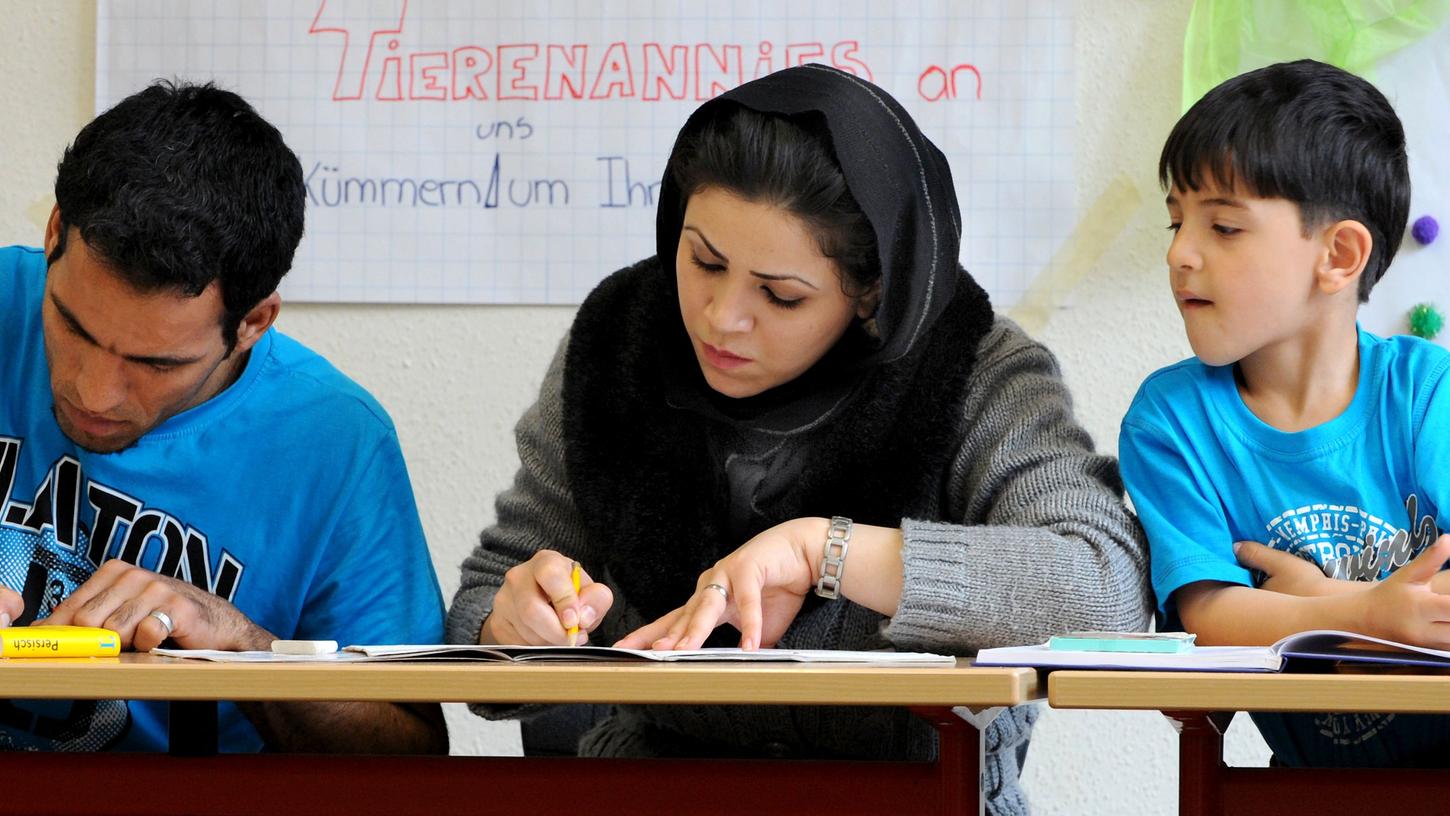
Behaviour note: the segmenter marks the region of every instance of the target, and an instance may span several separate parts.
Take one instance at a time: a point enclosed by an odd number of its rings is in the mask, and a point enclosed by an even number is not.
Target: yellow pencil
[[[580,589],[581,566],[579,562],[575,561],[572,568],[571,575],[571,581],[576,600]],[[577,643],[579,631],[576,617],[576,625],[569,627],[568,632],[568,645],[573,648]]]

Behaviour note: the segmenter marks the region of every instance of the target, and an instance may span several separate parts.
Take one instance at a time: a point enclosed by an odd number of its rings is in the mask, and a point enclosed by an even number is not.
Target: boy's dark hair
[[[1305,230],[1345,218],[1363,223],[1373,237],[1373,250],[1359,281],[1359,299],[1362,303],[1387,269],[1400,244],[1409,216],[1410,184],[1403,127],[1387,99],[1372,84],[1344,70],[1311,59],[1273,65],[1234,77],[1215,87],[1184,114],[1170,134],[1160,157],[1159,178],[1165,188],[1198,190],[1207,180],[1224,189],[1241,189],[1258,197],[1286,199],[1298,204]]]
[[[874,229],[849,189],[822,122],[820,127],[810,127],[787,116],[761,113],[735,104],[720,104],[715,114],[678,143],[666,170],[680,190],[680,207],[684,207],[692,194],[708,187],[729,191],[749,201],[773,205],[790,212],[808,225],[823,255],[834,260],[841,269],[843,289],[850,295],[864,294],[882,275]]]
[[[235,346],[239,324],[248,311],[274,291],[289,268],[303,230],[305,190],[301,165],[275,128],[238,95],[212,86],[160,81],[118,103],[83,128],[60,160],[55,188],[61,228],[51,264],[64,253],[68,229],[75,226],[91,251],[141,291],[172,290],[194,297],[218,280],[226,314],[221,329],[229,353]]]

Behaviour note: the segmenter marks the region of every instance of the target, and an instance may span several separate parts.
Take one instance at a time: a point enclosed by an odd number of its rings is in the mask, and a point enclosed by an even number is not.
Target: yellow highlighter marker
[[[114,631],[100,628],[65,625],[38,625],[0,628],[0,658],[71,657],[107,657],[119,654],[120,646],[118,634]]]
[[[572,566],[571,577],[572,588],[577,599],[580,588],[580,584],[581,566],[579,562],[575,561]],[[576,625],[569,627],[568,632],[568,645],[573,648],[577,643],[579,629],[576,616]]]

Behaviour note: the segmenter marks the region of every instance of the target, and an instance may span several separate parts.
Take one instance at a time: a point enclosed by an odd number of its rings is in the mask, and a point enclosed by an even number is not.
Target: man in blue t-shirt
[[[1122,423],[1120,453],[1124,481],[1150,540],[1153,585],[1165,626],[1196,632],[1201,644],[1266,645],[1294,632],[1317,629],[1346,630],[1438,648],[1450,648],[1450,574],[1440,571],[1450,552],[1446,461],[1450,461],[1450,352],[1414,337],[1375,338],[1357,327],[1357,308],[1391,263],[1408,220],[1409,184],[1403,128],[1387,100],[1372,85],[1337,68],[1307,60],[1253,71],[1217,86],[1182,117],[1167,140],[1159,165],[1174,235],[1167,257],[1172,285],[1195,357],[1155,373],[1144,382]],[[1450,718],[1385,714],[1254,714],[1254,719],[1279,760],[1290,765],[1391,767],[1450,763]]]
[[[60,162],[44,249],[0,248],[0,586],[0,623],[66,623],[114,628],[126,648],[144,651],[163,643],[188,648],[267,650],[273,639],[331,639],[346,643],[425,643],[441,641],[442,604],[394,427],[378,403],[319,356],[271,328],[281,304],[276,290],[302,234],[305,191],[301,166],[278,132],[237,95],[207,86],[158,83],[120,102],[83,129]],[[368,703],[248,703],[222,706],[219,733],[222,750],[442,751],[447,745],[439,706]],[[0,701],[0,749],[165,749],[168,716],[162,702]]]

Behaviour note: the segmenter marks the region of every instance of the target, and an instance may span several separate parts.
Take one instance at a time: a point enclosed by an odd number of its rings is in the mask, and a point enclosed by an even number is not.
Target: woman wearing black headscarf
[[[576,623],[590,640],[636,647],[695,648],[701,643],[815,649],[899,648],[964,654],[988,646],[1037,641],[1068,629],[1142,629],[1149,611],[1141,533],[1122,503],[1118,472],[1076,423],[1053,356],[992,310],[986,294],[958,263],[960,216],[946,159],[886,92],[846,72],[809,64],[757,79],[702,105],[681,130],[663,179],[657,218],[658,255],[609,276],[585,301],[517,435],[522,465],[513,487],[499,496],[497,520],[468,559],[449,616],[449,639],[458,642],[561,644]],[[581,755],[749,755],[767,750],[801,756],[926,759],[934,750],[931,728],[903,711],[830,708],[631,706],[616,708],[579,740]],[[986,791],[996,814],[1024,811],[1015,776],[1034,711],[1024,707],[1000,716],[987,731]],[[537,707],[478,706],[486,717],[528,717]],[[586,573],[577,595],[569,584],[575,560]]]

